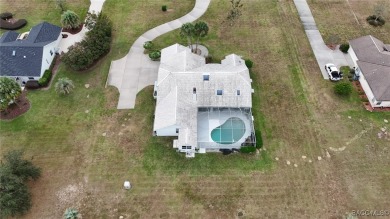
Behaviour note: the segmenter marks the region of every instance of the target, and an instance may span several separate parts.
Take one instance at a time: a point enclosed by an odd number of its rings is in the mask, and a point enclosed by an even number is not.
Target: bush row
[[[45,71],[43,75],[38,81],[39,85],[42,87],[47,86],[50,81],[51,77],[52,77],[52,73],[51,70],[45,70]]]
[[[74,70],[84,70],[88,68],[97,60],[109,52],[110,49],[111,39],[112,24],[108,17],[101,13],[96,17],[96,22],[92,30],[88,31],[84,40],[70,47],[69,51],[62,57],[62,61]]]

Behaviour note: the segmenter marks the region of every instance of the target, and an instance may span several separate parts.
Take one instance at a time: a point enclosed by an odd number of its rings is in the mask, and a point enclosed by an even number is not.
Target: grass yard
[[[76,73],[61,65],[56,78],[66,76],[74,80],[76,87],[73,93],[68,96],[58,96],[53,90],[29,92],[28,97],[32,104],[31,110],[26,114],[10,122],[0,121],[1,153],[16,148],[24,149],[28,158],[43,169],[43,177],[31,185],[33,196],[33,208],[22,218],[59,218],[67,207],[77,207],[84,218],[118,218],[121,214],[126,218],[235,218],[240,212],[247,218],[339,218],[352,210],[363,209],[386,209],[390,204],[390,153],[388,148],[390,136],[377,138],[381,128],[390,128],[383,120],[390,120],[390,113],[370,113],[364,110],[355,93],[350,98],[341,98],[333,94],[333,83],[323,80],[292,1],[244,1],[243,14],[234,26],[222,22],[226,16],[229,6],[227,0],[212,0],[209,10],[201,19],[209,24],[210,32],[203,42],[208,48],[214,60],[221,60],[225,55],[236,53],[255,62],[252,72],[253,86],[255,90],[253,109],[257,127],[262,131],[265,150],[255,155],[234,154],[227,156],[217,153],[198,155],[193,159],[188,159],[172,150],[172,138],[152,137],[152,128],[154,108],[153,90],[150,86],[138,94],[136,108],[132,110],[116,110],[118,94],[114,87],[104,88],[111,60],[123,57],[137,37],[150,28],[185,14],[192,9],[195,1],[159,0],[149,1],[107,0],[103,10],[114,22],[114,37],[111,52],[92,69],[86,72]],[[185,39],[181,39],[177,30],[157,38],[155,44],[161,48],[177,42],[185,44]],[[14,8],[27,7],[31,10],[26,18],[38,9],[26,2]],[[122,190],[123,180],[130,180],[133,186],[131,191]],[[315,8],[322,7],[322,1],[308,1]],[[166,13],[161,12],[162,4],[167,4],[170,11]],[[321,10],[323,14],[336,8],[329,6]],[[350,36],[348,30],[353,28],[346,28],[340,35]],[[365,34],[377,32],[367,27]],[[91,85],[88,89],[83,86],[87,83]],[[372,0],[361,0],[367,4]],[[327,22],[325,16],[321,22]]]

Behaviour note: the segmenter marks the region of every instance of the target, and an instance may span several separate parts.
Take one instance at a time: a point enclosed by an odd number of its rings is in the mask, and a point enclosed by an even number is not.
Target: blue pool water
[[[245,124],[240,118],[234,117],[228,119],[225,123],[220,126],[217,127],[211,131],[211,137],[213,141],[222,144],[231,144],[236,142],[242,138],[245,132]]]

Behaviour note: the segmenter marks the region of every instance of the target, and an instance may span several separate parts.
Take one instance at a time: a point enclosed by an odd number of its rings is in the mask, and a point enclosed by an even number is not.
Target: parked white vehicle
[[[343,78],[343,74],[339,71],[335,65],[331,63],[329,63],[325,65],[325,69],[327,72],[329,76],[329,79],[332,81],[338,81],[342,79]]]

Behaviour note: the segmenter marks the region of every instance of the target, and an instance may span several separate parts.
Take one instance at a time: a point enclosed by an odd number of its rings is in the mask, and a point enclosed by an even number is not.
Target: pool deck
[[[205,112],[198,112],[198,145],[200,148],[213,149],[225,149],[240,148],[242,143],[244,142],[247,137],[251,135],[251,124],[252,122],[250,116],[239,111],[233,111],[229,113],[227,112],[220,112],[222,113],[217,112],[213,113]],[[245,132],[242,138],[235,143],[231,144],[219,144],[213,141],[211,137],[211,131],[221,125],[225,123],[228,119],[234,117],[241,118],[245,125]]]

